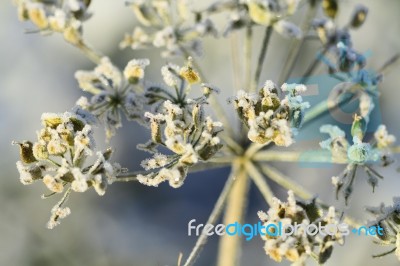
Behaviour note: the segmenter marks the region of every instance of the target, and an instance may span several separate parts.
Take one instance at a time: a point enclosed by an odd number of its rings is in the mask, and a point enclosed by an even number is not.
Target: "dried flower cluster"
[[[308,226],[332,224],[337,226],[340,221],[334,208],[316,198],[308,202],[296,201],[294,194],[308,201],[314,195],[270,166],[271,161],[293,162],[301,159],[296,152],[281,150],[295,143],[295,138],[301,128],[332,110],[342,107],[354,99],[359,100],[351,128],[348,132],[339,123],[320,126],[320,132],[330,136],[321,142],[319,152],[330,155],[326,157],[329,163],[346,165],[342,173],[332,178],[337,197],[342,192],[347,205],[354,188],[357,169],[363,168],[368,182],[374,190],[382,176],[374,169],[379,165],[385,167],[393,163],[395,136],[388,133],[385,125],[375,126],[372,120],[384,71],[400,57],[395,56],[377,72],[366,70],[367,56],[355,49],[350,32],[364,25],[369,11],[364,5],[357,5],[345,26],[338,26],[337,19],[340,5],[338,0],[235,0],[219,1],[202,8],[190,5],[188,0],[130,0],[126,2],[139,24],[119,44],[120,48],[143,49],[157,48],[163,57],[179,56],[187,62],[183,66],[169,60],[161,69],[162,84],[149,80],[145,72],[150,63],[149,59],[131,59],[123,69],[88,45],[82,33],[82,25],[92,14],[88,11],[91,0],[15,0],[21,20],[29,20],[37,28],[32,32],[49,33],[60,32],[66,41],[77,48],[95,64],[93,70],[75,72],[79,87],[87,94],[77,101],[73,111],[60,114],[46,113],[42,116],[43,129],[39,130],[37,142],[24,141],[19,143],[21,159],[17,164],[21,182],[28,185],[41,179],[51,193],[42,198],[64,193],[60,200],[52,209],[48,228],[52,228],[71,213],[64,205],[72,192],[86,192],[91,186],[100,195],[104,195],[107,184],[120,181],[138,181],[142,184],[156,187],[166,180],[174,188],[181,187],[190,170],[231,165],[231,173],[209,219],[214,224],[225,209],[226,221],[244,218],[244,208],[236,208],[238,203],[246,202],[248,181],[252,180],[270,206],[268,213],[258,212],[263,225],[275,224]],[[230,37],[235,87],[244,87],[229,100],[236,112],[239,123],[230,124],[229,117],[219,105],[216,95],[218,91],[213,85],[203,83],[206,78],[195,57],[202,54],[202,41],[207,37]],[[107,141],[117,133],[117,129],[122,126],[123,114],[127,120],[134,120],[149,128],[150,141],[137,147],[152,154],[140,164],[145,171],[123,173],[119,165],[110,162],[111,148],[101,152],[95,152],[91,125],[98,123],[105,128]],[[322,264],[330,257],[334,245],[345,243],[341,232],[325,235],[307,235],[304,230],[297,230],[293,235],[265,236],[265,252],[276,261],[289,260],[295,265],[304,265],[307,258],[312,257]],[[400,259],[400,203],[396,197],[394,206],[368,209],[377,219],[373,223],[384,227],[385,235],[379,236],[381,244],[396,245],[394,249],[382,255],[394,252]],[[271,38],[277,34],[290,39],[288,54],[279,79],[280,88],[269,79],[261,86],[260,79]],[[313,106],[303,100],[301,95],[307,88],[307,81],[322,62],[327,66],[327,74],[340,82],[331,91],[328,98]],[[320,49],[298,83],[287,84],[307,39],[317,39],[320,43]],[[289,191],[288,202],[282,202],[276,198],[264,177],[274,181]],[[184,265],[192,266],[208,236],[202,234]],[[229,252],[219,252],[220,266],[231,266],[237,264]],[[263,29],[265,35],[260,45],[253,43],[255,28]],[[302,8],[307,8],[301,25],[290,21]],[[221,28],[216,23],[222,13],[225,19]],[[321,162],[313,153],[307,160],[311,162]],[[258,54],[258,64],[253,68],[254,54]],[[224,71],[229,63],[224,61],[219,68]],[[240,33],[246,38],[241,47]],[[252,53],[256,46],[261,48],[259,53]],[[273,144],[282,148],[270,150]],[[208,104],[212,113],[205,112]],[[325,14],[317,19],[320,10]],[[273,68],[281,67],[274,61]],[[223,246],[240,246],[231,243]],[[233,212],[239,217],[229,217]],[[222,237],[222,241],[233,241]]]
[[[340,222],[336,215],[334,207],[330,207],[325,214],[314,200],[307,203],[297,202],[292,191],[288,191],[288,197],[287,202],[282,202],[276,198],[273,199],[273,203],[267,213],[260,211],[258,214],[260,219],[266,227],[271,224],[275,225],[281,223],[283,229],[287,224],[300,228],[289,235],[284,234],[276,236],[265,234],[262,238],[266,242],[264,248],[267,254],[274,260],[280,262],[284,259],[291,261],[295,265],[304,265],[307,258],[315,256],[320,264],[325,263],[332,253],[333,247],[336,243],[342,245],[344,244],[344,235],[336,228]],[[329,232],[328,234],[317,232],[319,227],[329,224],[336,229]],[[308,234],[306,228],[313,228],[316,230],[315,234]]]
[[[74,45],[78,45],[82,43],[82,23],[92,15],[88,11],[91,0],[70,0],[66,1],[58,0],[45,1],[25,0],[15,0],[18,7],[18,12],[20,20],[30,20],[37,28],[41,33],[48,33],[57,32],[62,33],[66,41]]]
[[[83,90],[93,94],[90,100],[83,96],[78,100],[77,105],[86,110],[95,116],[105,125],[106,133],[108,139],[115,135],[116,129],[122,126],[121,121],[121,112],[125,113],[127,120],[141,119],[143,106],[142,102],[135,90],[143,90],[144,68],[150,64],[149,59],[134,59],[128,62],[123,73],[115,66],[111,62],[108,57],[104,57],[96,68],[92,71],[77,71],[75,76],[78,81],[79,85]]]
[[[154,153],[153,157],[142,162],[142,165],[145,170],[151,170],[158,169],[158,171],[143,175],[138,175],[138,180],[142,183],[148,185],[155,186],[164,181],[168,181],[172,187],[180,187],[183,183],[188,171],[189,167],[201,161],[206,161],[215,155],[222,147],[221,140],[217,135],[222,129],[222,123],[214,121],[210,116],[206,116],[203,105],[207,104],[207,99],[215,89],[206,84],[202,84],[203,92],[203,96],[195,99],[187,98],[191,85],[200,82],[199,74],[192,67],[190,57],[188,65],[183,67],[170,64],[162,68],[162,72],[165,84],[175,89],[176,96],[167,90],[160,87],[149,87],[145,94],[145,98],[148,99],[148,104],[155,104],[157,113],[146,112],[145,116],[148,120],[149,126],[151,130],[151,140],[144,145],[139,146],[145,150]],[[162,145],[174,154],[171,155],[158,154],[155,148]]]
[[[109,179],[113,179],[121,170],[120,166],[109,162],[112,153],[111,149],[101,152],[94,153],[94,142],[91,127],[83,117],[75,113],[66,112],[62,114],[48,113],[42,114],[42,121],[43,127],[38,133],[38,140],[34,143],[27,141],[17,143],[20,147],[21,161],[17,161],[17,168],[20,174],[20,179],[22,183],[26,185],[31,184],[35,181],[41,180],[50,191],[51,195],[63,192],[68,185],[74,192],[84,192],[92,186],[99,195],[104,195],[107,184]],[[56,208],[52,210],[52,219],[49,223],[49,228],[53,228],[59,218],[63,218],[69,214],[69,209],[60,209],[61,203]],[[69,195],[69,188],[66,193]]]
[[[303,92],[307,89],[304,85],[294,84],[283,84],[281,90],[286,93],[285,97],[281,100],[278,95],[278,90],[276,86],[272,81],[268,80],[261,89],[258,94],[253,94],[240,90],[237,95],[233,100],[234,105],[239,117],[249,129],[248,134],[248,138],[253,142],[261,144],[272,142],[279,146],[290,146],[294,141],[293,136],[301,126],[304,116],[305,109],[309,108],[309,104],[303,101],[299,93]]]
[[[375,216],[375,220],[370,222],[371,225],[379,225],[383,230],[383,235],[377,234],[378,241],[377,239],[378,244],[383,245],[395,245],[395,247],[389,251],[379,255],[375,255],[374,257],[380,257],[394,252],[398,260],[400,261],[400,198],[394,197],[392,206],[386,206],[382,203],[379,207],[368,207],[366,210],[374,216]]]
[[[131,34],[126,34],[123,40],[120,44],[120,48],[130,47],[133,49],[154,47],[163,49],[162,56],[165,57],[182,55],[186,56],[188,52],[192,52],[197,55],[201,54],[201,47],[200,38],[208,35],[212,35],[216,36],[216,30],[210,19],[202,19],[200,15],[194,18],[194,23],[187,25],[190,15],[188,8],[188,0],[182,0],[173,1],[165,0],[150,1],[138,0],[132,0],[127,3],[132,9],[141,26],[136,26]]]

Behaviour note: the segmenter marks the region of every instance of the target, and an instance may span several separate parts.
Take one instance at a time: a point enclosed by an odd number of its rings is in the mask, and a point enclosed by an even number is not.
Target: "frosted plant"
[[[122,126],[121,121],[121,112],[125,113],[126,117],[130,120],[142,118],[140,110],[144,107],[136,92],[143,89],[142,81],[144,77],[144,69],[149,63],[149,59],[134,59],[129,61],[122,74],[120,70],[113,65],[107,57],[104,57],[96,68],[92,71],[77,71],[75,75],[82,90],[89,92],[94,95],[89,101],[86,97],[82,97],[78,100],[77,105],[88,111],[98,118],[106,126],[106,134],[108,139],[114,135],[117,128]]]
[[[73,193],[82,193],[92,188],[101,196],[110,184],[131,181],[150,186],[161,186],[164,181],[174,188],[180,188],[191,172],[220,167],[230,166],[231,172],[206,223],[216,224],[222,215],[224,224],[244,221],[249,185],[254,184],[269,206],[267,213],[259,211],[259,218],[265,226],[276,224],[310,226],[319,224],[339,226],[343,222],[354,227],[360,226],[347,208],[343,209],[338,194],[342,194],[347,205],[355,185],[355,179],[363,175],[375,191],[379,179],[384,179],[376,168],[390,166],[399,150],[395,145],[396,136],[389,134],[391,126],[377,125],[373,118],[376,111],[382,78],[400,56],[396,55],[375,71],[367,69],[367,57],[355,48],[351,36],[352,30],[361,30],[369,11],[363,4],[356,6],[346,25],[340,27],[336,19],[340,5],[337,0],[238,0],[218,1],[205,7],[189,0],[131,0],[126,2],[139,24],[119,42],[119,48],[143,49],[160,49],[162,57],[170,58],[160,70],[163,85],[151,80],[145,72],[152,66],[149,59],[132,58],[121,68],[89,45],[83,33],[84,22],[92,15],[90,1],[78,0],[16,0],[20,20],[29,20],[34,29],[27,31],[44,34],[59,33],[94,63],[93,70],[78,70],[75,75],[79,86],[87,95],[78,99],[72,111],[60,114],[46,113],[42,116],[43,129],[39,130],[37,141],[13,142],[19,145],[21,159],[17,163],[20,180],[25,186],[40,180],[51,192],[43,198],[64,194],[52,209],[48,228],[53,228],[72,211],[64,204]],[[306,235],[303,229],[291,235],[263,235],[266,255],[277,261],[289,260],[295,265],[304,265],[312,258],[322,265],[332,256],[334,244],[344,245],[345,234],[338,232],[327,235]],[[140,163],[144,171],[131,172],[110,161],[112,150],[95,151],[92,124],[105,128],[107,141],[117,135],[124,116],[128,121],[134,120],[149,129],[149,141],[137,147],[151,155]],[[229,109],[236,112],[231,122],[222,107],[215,84],[220,80],[209,80],[197,60],[202,51],[202,43],[206,37],[222,37],[218,41],[230,40],[234,78],[234,88],[229,94]],[[344,166],[343,173],[331,178],[336,190],[337,201],[329,204],[316,197],[317,191],[311,192],[270,164],[276,161],[291,163],[327,163]],[[305,127],[328,113],[351,103],[357,99],[350,129],[338,121],[320,126],[319,149],[298,151],[296,144]],[[385,233],[378,236],[379,243],[396,246],[392,250],[378,256],[394,253],[400,258],[399,203],[396,197],[394,206],[367,209],[377,218],[370,225],[381,225]],[[328,77],[339,83],[331,89],[330,96],[314,104],[303,99],[311,86],[308,82],[322,62]],[[282,68],[276,81],[261,79],[270,41],[276,33],[285,37],[278,40],[289,43],[287,55],[278,62],[269,62],[268,68]],[[241,237],[224,235],[220,238],[217,266],[231,266],[239,264]],[[194,265],[209,237],[204,230],[184,262],[181,255],[178,265]],[[320,44],[312,63],[300,62],[299,56],[308,40],[317,40]],[[288,202],[279,201],[270,185],[271,181],[288,191]],[[257,29],[265,30],[262,41],[257,43],[258,53],[254,56]],[[303,73],[300,79],[292,81],[295,66],[300,66]],[[218,69],[226,71],[228,63],[220,59]],[[293,23],[302,11],[306,13],[299,23]],[[218,24],[220,14],[226,19]],[[323,134],[328,134],[329,138],[324,140]],[[238,45],[241,37],[244,45]],[[329,182],[328,178],[320,182]]]
[[[275,231],[270,235],[266,234],[263,238],[266,242],[264,248],[267,254],[275,261],[281,262],[283,258],[293,262],[293,265],[304,265],[307,258],[311,256],[316,258],[320,264],[324,264],[331,254],[335,243],[342,245],[344,244],[344,235],[337,229],[330,231],[334,226],[339,226],[339,221],[334,207],[329,207],[328,211],[324,214],[322,210],[314,200],[306,203],[300,202],[296,202],[293,191],[288,191],[288,202],[281,202],[278,198],[273,198],[273,202],[267,213],[261,211],[257,214],[266,227],[272,224],[276,224],[281,223],[284,229],[288,224],[300,228],[290,235],[274,236]],[[324,226],[329,224],[329,228],[322,234],[314,232],[318,226]],[[308,236],[307,231],[313,232]]]
[[[376,219],[369,222],[373,225],[378,225],[383,228],[383,234],[375,236],[377,238],[376,242],[381,245],[394,245],[395,247],[388,251],[373,257],[380,257],[394,252],[398,260],[400,260],[400,227],[399,229],[400,221],[400,202],[398,197],[394,197],[392,206],[386,206],[382,203],[379,207],[370,207],[366,210],[371,213]]]
[[[65,192],[63,198],[52,210],[52,215],[47,227],[52,228],[59,223],[59,219],[66,217],[70,212],[69,208],[61,208],[69,196],[71,190],[75,192],[85,192],[92,186],[99,195],[104,195],[109,180],[115,177],[121,170],[120,165],[108,162],[112,153],[111,149],[101,152],[94,153],[94,141],[91,127],[83,117],[74,113],[66,112],[62,114],[48,113],[42,114],[42,123],[44,127],[38,132],[38,138],[36,142],[24,141],[20,143],[14,142],[20,146],[21,161],[17,161],[17,168],[20,174],[20,180],[25,186],[41,180],[50,191],[50,195],[43,195],[43,199],[53,195]],[[88,163],[92,157],[92,162]]]

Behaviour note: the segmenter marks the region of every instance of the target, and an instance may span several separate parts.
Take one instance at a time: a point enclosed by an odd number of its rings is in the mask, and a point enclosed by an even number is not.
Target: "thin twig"
[[[102,55],[94,50],[91,46],[86,43],[82,41],[77,44],[76,47],[80,49],[84,55],[94,63],[96,64],[100,64],[102,56]]]
[[[254,165],[254,164],[249,161],[250,162],[246,162],[245,167],[248,172],[249,175],[254,182],[257,187],[268,204],[270,206],[272,206],[274,195],[270,187],[263,176],[259,171]]]
[[[245,82],[244,86],[245,88],[251,86],[251,71],[252,47],[252,37],[253,33],[251,25],[250,26],[246,27],[245,35],[246,34],[245,38],[244,49],[245,71]]]
[[[262,71],[266,55],[268,46],[271,38],[272,32],[272,26],[268,26],[266,29],[259,56],[254,80],[252,82],[251,88],[250,88],[252,92],[256,91],[257,86],[259,85],[261,72]]]
[[[261,162],[266,162],[279,161],[284,162],[307,163],[325,163],[346,164],[350,163],[347,160],[337,161],[334,160],[330,151],[324,150],[316,150],[300,152],[294,151],[284,151],[267,150],[263,151],[260,151],[253,155],[252,158],[253,160]]]
[[[275,168],[269,165],[261,164],[259,166],[261,170],[266,176],[279,185],[288,190],[292,190],[295,194],[301,198],[308,200],[313,198],[313,195],[310,193],[304,188],[299,184],[283,174]]]
[[[312,23],[311,23],[315,16],[317,11],[317,4],[313,5],[310,5],[305,18],[301,27],[304,36],[306,36],[299,40],[297,39],[293,39],[290,45],[289,49],[289,53],[285,64],[283,69],[282,70],[279,79],[279,83],[277,84],[283,84],[290,76],[294,68],[296,62],[300,54],[301,53],[299,53],[305,41],[307,36],[306,35],[309,31],[312,25]]]
[[[215,224],[220,217],[222,213],[225,204],[228,196],[235,182],[237,171],[237,169],[232,169],[232,171],[224,186],[224,187],[206,223],[207,224]],[[197,240],[195,245],[184,265],[185,266],[189,266],[193,265],[200,254],[202,250],[208,239],[208,235],[204,233],[204,228],[202,232]]]
[[[321,57],[325,56],[328,50],[328,46],[325,46],[322,51],[322,52],[318,54],[310,65],[305,73],[303,74],[301,79],[299,83],[302,84],[306,84],[309,79],[321,62]]]
[[[378,73],[383,74],[387,74],[387,72],[397,64],[400,62],[400,54],[398,53],[390,58],[378,71]]]
[[[241,77],[240,72],[241,74],[240,67],[239,55],[238,44],[238,33],[234,31],[231,35],[230,42],[231,51],[232,65],[233,78],[235,91],[239,91],[241,84]]]

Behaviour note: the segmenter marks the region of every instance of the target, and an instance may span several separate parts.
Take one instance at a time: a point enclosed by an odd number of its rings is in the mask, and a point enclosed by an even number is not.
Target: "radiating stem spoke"
[[[239,169],[241,163],[237,162],[236,167],[232,171],[224,186],[224,187],[206,223],[207,224],[211,224],[215,225],[221,215],[225,205],[226,201],[231,190],[235,182],[237,176],[241,176],[243,170]],[[197,240],[195,245],[184,265],[185,266],[189,266],[193,265],[200,254],[202,250],[208,239],[208,235],[204,233],[204,229],[201,234]]]
[[[228,197],[224,215],[223,224],[227,225],[236,222],[243,223],[246,211],[248,195],[249,186],[249,182],[247,174],[243,170],[237,177],[236,181]],[[217,263],[218,266],[230,266],[239,265],[240,256],[241,252],[241,237],[238,235],[232,236],[225,234],[220,239],[218,256]]]
[[[272,191],[266,180],[260,172],[254,165],[254,164],[250,162],[246,162],[245,167],[248,172],[249,175],[257,187],[268,204],[270,206],[272,205],[274,196]]]
[[[268,46],[271,38],[272,32],[272,26],[268,26],[266,29],[259,56],[254,80],[252,81],[251,90],[252,92],[256,91],[256,89],[259,84],[260,80],[261,72],[262,71],[266,55]]]

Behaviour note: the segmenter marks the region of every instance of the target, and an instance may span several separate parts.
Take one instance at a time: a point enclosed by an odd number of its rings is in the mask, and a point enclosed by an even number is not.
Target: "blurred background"
[[[73,75],[75,71],[81,69],[91,70],[94,66],[79,51],[67,44],[57,35],[44,37],[37,34],[23,34],[30,24],[18,22],[16,8],[8,1],[0,1],[0,89],[3,94],[0,98],[0,147],[3,154],[0,159],[0,265],[16,266],[35,265],[41,266],[52,265],[137,265],[142,266],[175,265],[180,251],[187,257],[197,238],[187,235],[187,223],[193,218],[199,223],[205,223],[228,175],[230,169],[219,169],[190,175],[181,189],[174,189],[165,184],[156,189],[133,183],[115,184],[109,187],[105,196],[100,197],[93,191],[81,194],[74,193],[67,205],[72,209],[72,214],[53,230],[46,229],[45,225],[49,218],[51,208],[59,199],[53,198],[42,200],[39,196],[47,191],[41,183],[28,186],[22,186],[14,163],[18,160],[18,148],[10,145],[12,140],[36,139],[36,130],[41,128],[40,117],[43,112],[63,112],[71,109],[81,94]],[[119,50],[118,45],[124,33],[132,30],[136,22],[131,10],[121,1],[94,1],[91,10],[95,15],[85,25],[85,36],[97,49],[110,57],[118,66],[123,67],[130,59],[146,57],[152,59],[147,74],[147,79],[160,80],[160,67],[168,60],[159,58],[159,51],[145,51]],[[389,58],[400,51],[400,1],[394,0],[377,1],[365,0],[361,2],[369,7],[368,19],[361,29],[353,32],[353,39],[356,49],[361,52],[371,52],[372,56],[368,58],[368,68],[377,69]],[[225,109],[233,113],[225,100],[232,95],[231,53],[226,47],[230,42],[222,38],[216,39],[209,38],[204,43],[204,56],[200,58],[200,63],[207,71],[209,81],[222,89],[220,100]],[[363,211],[365,206],[375,206],[383,202],[391,205],[393,196],[400,196],[400,174],[395,170],[399,165],[397,161],[392,167],[378,170],[385,178],[373,195],[362,174],[358,178],[350,210],[360,220],[367,220],[368,216]],[[345,247],[335,247],[332,258],[326,265],[398,265],[399,261],[392,255],[376,260],[371,259],[372,254],[380,253],[389,249],[374,245],[371,238],[349,236]],[[275,164],[285,173],[319,194],[326,201],[336,204],[330,178],[341,171],[341,167],[319,168],[315,169],[294,163],[286,164]],[[124,122],[124,126],[110,144],[117,150],[113,159],[132,170],[138,170],[140,161],[148,155],[135,149],[137,144],[148,140],[148,132],[137,124]],[[400,139],[399,107],[400,95],[398,88],[400,67],[396,66],[385,79],[381,87],[380,114],[389,131]],[[261,79],[277,80],[283,63],[286,57],[288,41],[274,33]],[[262,240],[256,238],[244,244],[241,265],[275,265],[264,253]],[[247,223],[257,222],[257,211],[268,209],[258,190],[251,188]],[[218,237],[212,236],[196,265],[214,265],[217,249]],[[307,46],[293,75],[300,75],[315,55],[316,43]],[[357,1],[343,0],[340,7],[339,24],[345,25]],[[316,136],[315,140],[300,141],[295,148],[299,150],[311,146],[316,147],[319,140]],[[105,147],[103,130],[98,127],[96,135],[98,146]],[[257,29],[254,52],[258,54],[258,44],[261,40],[263,30]],[[286,199],[286,191],[274,186],[277,197]],[[280,265],[290,265],[286,261]]]

